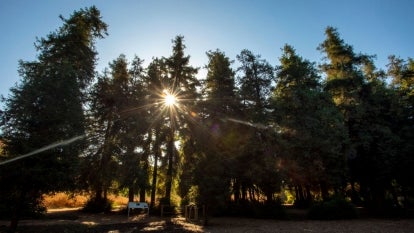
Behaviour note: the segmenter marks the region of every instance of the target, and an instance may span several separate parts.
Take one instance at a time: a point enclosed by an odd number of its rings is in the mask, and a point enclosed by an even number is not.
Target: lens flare
[[[164,90],[164,95],[165,93],[164,100],[164,104],[168,106],[171,106],[176,105],[177,101],[177,100],[176,96],[170,93],[166,90]]]

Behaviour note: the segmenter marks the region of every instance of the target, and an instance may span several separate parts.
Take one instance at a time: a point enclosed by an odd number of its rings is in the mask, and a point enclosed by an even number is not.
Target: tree
[[[237,71],[241,72],[241,76],[238,76],[238,83],[240,87],[240,93],[244,106],[246,112],[247,110],[248,119],[256,123],[263,123],[266,117],[266,113],[265,109],[268,103],[267,102],[272,89],[273,71],[273,67],[265,60],[261,59],[260,55],[254,55],[250,50],[243,50],[237,57],[237,59],[241,64]]]
[[[391,78],[391,89],[394,93],[395,100],[393,104],[391,115],[394,120],[392,124],[393,130],[399,136],[400,142],[397,148],[399,149],[395,169],[392,173],[396,175],[396,180],[401,187],[402,191],[400,195],[404,197],[404,206],[409,207],[408,197],[414,195],[414,186],[412,181],[414,178],[411,169],[414,164],[414,160],[412,154],[414,142],[413,125],[414,127],[414,111],[413,113],[414,105],[414,60],[410,58],[406,61],[395,56],[390,56],[389,59],[388,70],[388,74]]]
[[[207,52],[208,62],[206,66],[207,70],[207,76],[205,82],[205,88],[203,89],[204,99],[199,105],[200,109],[198,116],[193,119],[189,124],[189,131],[186,137],[183,137],[183,170],[181,175],[182,180],[186,182],[182,184],[183,194],[191,194],[195,187],[199,191],[197,197],[193,197],[185,195],[185,198],[206,205],[209,213],[224,207],[229,198],[230,169],[226,169],[230,157],[231,151],[235,151],[234,145],[226,145],[231,132],[235,125],[229,124],[227,119],[235,116],[239,111],[239,103],[236,93],[234,72],[231,68],[231,60],[222,52],[217,50]]]
[[[147,175],[148,163],[146,153],[136,151],[145,151],[144,135],[147,128],[145,111],[141,111],[137,106],[142,106],[144,102],[143,82],[144,72],[142,66],[142,60],[137,57],[133,60],[131,69],[128,69],[128,62],[124,55],[120,55],[116,60],[109,64],[110,68],[110,72],[99,78],[95,86],[92,96],[92,106],[93,118],[97,121],[94,125],[94,129],[96,135],[101,137],[100,143],[95,146],[97,150],[93,151],[90,163],[99,162],[92,167],[97,169],[89,169],[89,179],[93,187],[95,194],[93,201],[99,203],[107,201],[107,191],[117,177],[121,187],[128,188],[130,201],[133,201],[134,194],[139,189],[144,189],[144,197],[148,179]],[[96,129],[101,129],[100,132]]]
[[[364,78],[363,73],[357,68],[361,65],[362,59],[362,55],[355,54],[352,47],[344,42],[335,28],[327,27],[325,31],[326,39],[319,45],[318,49],[326,54],[326,58],[329,62],[321,65],[321,70],[326,73],[327,77],[326,86],[326,91],[330,93],[336,105],[338,106],[344,117],[344,121],[348,130],[350,140],[349,151],[349,162],[352,192],[352,197],[355,197],[354,183],[359,181],[357,177],[359,172],[363,172],[363,164],[357,162],[353,163],[358,156],[358,149],[364,142],[364,138],[359,137],[363,134],[358,133],[362,130],[359,123],[360,119],[363,119],[364,110],[361,104],[361,98],[360,94],[364,84]]]
[[[354,184],[360,185],[360,193],[366,205],[381,209],[384,202],[386,190],[390,188],[392,177],[391,172],[395,162],[395,150],[391,149],[399,142],[391,127],[390,114],[389,110],[392,105],[391,93],[387,91],[383,82],[379,78],[382,72],[376,72],[372,62],[373,56],[361,54],[355,54],[352,47],[344,42],[335,28],[329,27],[325,30],[326,40],[317,48],[326,54],[329,63],[322,64],[321,68],[327,75],[326,89],[332,96],[336,104],[342,112],[349,133],[350,143],[347,151],[350,174],[350,182],[352,189],[352,198],[354,202],[358,201]]]
[[[61,17],[64,24],[59,30],[37,41],[36,48],[40,53],[37,61],[29,62],[20,61],[19,72],[22,80],[20,84],[11,89],[11,94],[5,101],[6,108],[2,116],[2,127],[3,135],[6,145],[6,152],[9,158],[22,154],[28,153],[34,150],[59,141],[70,139],[85,133],[85,122],[83,105],[85,104],[85,92],[87,87],[93,79],[97,53],[94,47],[95,39],[103,38],[106,33],[107,26],[101,19],[99,10],[94,6],[76,11],[67,19]],[[13,163],[1,169],[0,181],[2,185],[2,197],[7,197],[11,201],[12,231],[16,228],[21,210],[25,208],[35,211],[44,193],[62,190],[71,190],[76,181],[79,157],[85,144],[79,141],[64,147],[56,147],[42,153],[42,154]]]
[[[167,84],[166,91],[174,95],[179,99],[180,109],[174,109],[174,105],[169,108],[169,116],[170,132],[168,136],[167,150],[168,164],[166,177],[165,198],[166,204],[170,204],[171,194],[175,165],[179,161],[175,152],[176,150],[174,143],[175,139],[175,130],[185,126],[186,118],[185,120],[186,114],[195,104],[198,98],[197,89],[199,82],[195,76],[199,70],[189,65],[190,56],[184,56],[184,50],[185,48],[183,36],[177,36],[173,41],[173,52],[171,56],[165,59],[166,67],[169,75],[166,81]],[[178,110],[182,110],[184,114],[177,114]]]
[[[319,190],[324,198],[328,198],[328,188],[332,187],[337,189],[344,183],[345,169],[344,143],[346,143],[347,136],[340,113],[331,100],[328,94],[323,92],[319,76],[314,64],[298,56],[290,45],[285,45],[280,61],[281,65],[277,67],[277,82],[273,98],[273,114],[275,122],[280,129],[281,136],[279,141],[284,173],[289,175],[289,184],[295,187],[297,204],[311,201],[310,190]]]
[[[126,111],[123,112],[129,112],[129,117],[126,118],[125,125],[127,126],[125,138],[130,152],[127,155],[127,159],[136,156],[136,151],[140,149],[142,150],[141,157],[138,165],[140,173],[132,173],[126,177],[134,177],[133,182],[129,184],[130,189],[135,185],[137,185],[140,191],[140,201],[145,203],[145,199],[146,192],[149,187],[149,167],[150,145],[152,139],[149,134],[145,140],[145,135],[150,125],[149,120],[150,115],[146,109],[141,109],[146,103],[146,96],[148,95],[147,84],[147,75],[142,65],[144,61],[139,58],[136,55],[129,71],[131,78],[130,88],[128,93],[131,97]],[[127,165],[131,172],[135,167],[133,162],[131,165]],[[132,196],[133,190],[130,191],[129,199]],[[136,145],[134,147],[130,145]]]
[[[206,106],[207,104],[209,118],[220,118],[221,116],[232,117],[237,114],[240,107],[238,101],[238,97],[236,96],[235,77],[235,72],[231,68],[231,62],[228,57],[226,57],[224,53],[219,50],[206,52],[209,60],[207,67],[207,77],[205,83],[205,90],[203,91],[206,96]]]
[[[261,166],[257,164],[263,165],[268,149],[265,145],[269,142],[270,138],[266,134],[264,127],[268,122],[268,103],[274,79],[273,72],[273,68],[266,60],[261,59],[260,55],[254,55],[251,51],[244,49],[236,57],[240,64],[238,69],[237,84],[242,106],[240,111],[245,114],[237,114],[242,118],[235,121],[242,127],[251,126],[243,130],[245,136],[240,138],[244,149],[239,152],[235,159],[237,164],[234,176],[235,181],[233,189],[235,190],[235,200],[247,201],[247,195],[249,192],[251,200],[255,199],[255,192],[258,179],[265,178],[254,175],[252,173],[264,174]]]
[[[161,153],[162,151],[161,146],[164,140],[165,136],[163,125],[165,123],[162,116],[163,112],[158,109],[162,109],[161,104],[160,97],[160,93],[163,93],[164,88],[162,87],[164,86],[163,82],[166,68],[164,62],[159,59],[154,59],[149,65],[147,69],[146,85],[147,93],[147,103],[149,116],[151,120],[151,124],[148,130],[148,139],[151,140],[152,145],[152,149],[146,153],[152,154],[153,161],[153,165],[151,182],[150,208],[153,208],[155,205],[155,200],[157,187],[158,175],[158,162],[161,158]]]

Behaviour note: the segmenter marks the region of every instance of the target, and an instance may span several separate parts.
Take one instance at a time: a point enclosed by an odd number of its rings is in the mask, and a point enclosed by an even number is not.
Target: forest
[[[171,55],[153,58],[147,67],[138,55],[130,60],[122,54],[115,58],[103,72],[97,72],[95,68],[99,55],[95,47],[96,41],[107,37],[108,25],[103,21],[98,9],[93,6],[75,11],[69,18],[62,17],[62,27],[35,42],[38,54],[35,61],[19,61],[20,82],[10,89],[10,95],[2,98],[3,108],[0,112],[0,215],[16,221],[30,212],[43,212],[42,195],[61,191],[71,193],[82,192],[90,194],[90,199],[85,207],[92,211],[103,211],[111,209],[107,194],[120,192],[131,200],[148,201],[152,210],[161,204],[179,206],[194,203],[207,206],[210,215],[241,215],[276,216],[284,204],[292,204],[298,208],[307,208],[332,201],[368,208],[372,213],[385,214],[414,208],[414,59],[390,55],[388,67],[378,68],[374,65],[375,56],[354,52],[353,47],[342,39],[338,29],[330,26],[326,27],[324,40],[316,48],[325,57],[320,64],[301,57],[290,44],[284,45],[278,64],[271,64],[247,48],[231,59],[220,49],[207,51],[206,77],[197,77],[200,68],[191,66],[191,56],[185,53],[185,36],[179,35],[172,39]]]

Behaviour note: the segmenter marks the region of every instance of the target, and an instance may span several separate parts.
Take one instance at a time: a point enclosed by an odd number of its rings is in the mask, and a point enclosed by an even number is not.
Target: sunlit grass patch
[[[42,196],[44,197],[43,205],[48,209],[67,208],[80,208],[84,207],[86,203],[89,199],[91,195],[85,194],[70,194],[63,192],[58,192],[58,193],[46,195]],[[111,194],[107,197],[113,204],[113,208],[121,208],[125,206],[128,202],[128,198],[120,195]]]
[[[89,197],[88,195],[74,194],[70,194],[62,192],[57,193],[48,195],[43,195],[44,199],[43,203],[47,209],[64,208],[79,208],[84,206]]]

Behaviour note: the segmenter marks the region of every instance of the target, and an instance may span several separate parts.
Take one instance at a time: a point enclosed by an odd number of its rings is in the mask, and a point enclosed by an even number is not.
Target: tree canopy
[[[98,56],[94,42],[107,36],[107,26],[103,21],[96,6],[75,11],[67,20],[61,16],[63,27],[36,42],[39,55],[35,61],[20,61],[19,72],[21,80],[4,100],[5,108],[1,111],[0,202],[0,215],[12,216],[14,228],[25,207],[35,212],[41,210],[43,194],[59,191],[86,191],[92,194],[87,206],[97,211],[105,211],[109,192],[124,192],[132,202],[138,193],[140,201],[150,201],[152,208],[158,204],[173,205],[195,203],[209,206],[208,214],[242,214],[243,210],[255,209],[258,215],[274,211],[275,203],[292,203],[305,208],[315,201],[328,200],[333,196],[348,198],[354,203],[380,212],[392,207],[411,207],[414,193],[412,166],[414,166],[413,147],[414,62],[412,58],[403,59],[391,54],[385,71],[375,67],[374,56],[355,53],[352,46],[347,44],[336,28],[326,27],[325,38],[317,48],[326,57],[319,65],[300,56],[291,45],[284,45],[278,64],[271,64],[247,49],[242,50],[234,62],[220,49],[207,51],[206,77],[198,77],[199,68],[191,66],[191,56],[186,54],[184,36],[179,35],[172,40],[172,51],[170,56],[152,59],[147,66],[137,55],[130,62],[124,54],[115,58],[104,72],[95,72],[95,66]],[[47,146],[46,151],[12,162],[8,161]],[[167,102],[166,96],[174,98],[174,102]]]

